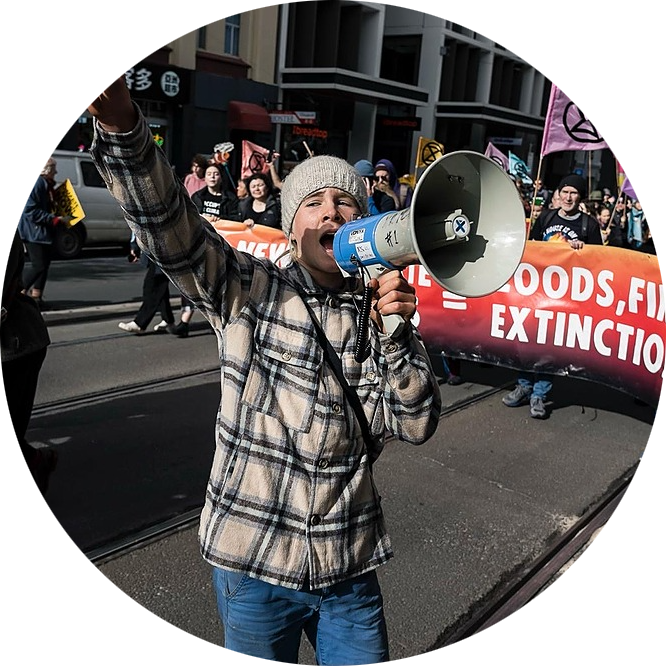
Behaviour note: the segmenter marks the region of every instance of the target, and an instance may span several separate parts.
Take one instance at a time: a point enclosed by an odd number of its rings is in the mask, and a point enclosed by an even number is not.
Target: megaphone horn
[[[441,287],[455,294],[466,297],[479,297],[495,292],[511,278],[521,261],[526,241],[526,221],[524,209],[515,185],[507,174],[496,162],[482,154],[471,151],[459,151],[441,156],[427,168],[419,179],[409,208],[358,219],[344,224],[335,234],[333,246],[334,258],[343,272],[354,275],[364,270],[371,278],[387,270],[401,270],[411,264],[421,264]]]

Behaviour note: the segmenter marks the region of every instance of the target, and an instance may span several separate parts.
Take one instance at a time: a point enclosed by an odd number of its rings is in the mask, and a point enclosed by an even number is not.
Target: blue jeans
[[[539,379],[539,375],[533,375],[529,376],[521,375],[518,379],[518,384],[527,388],[531,388],[533,396],[537,396],[542,398],[545,402],[548,393],[552,387],[552,382],[547,380]]]
[[[317,664],[368,664],[389,661],[388,644],[382,597],[375,570],[332,586],[315,590],[295,590],[266,583],[243,574],[213,567],[213,582],[225,634],[225,648],[255,657],[288,663],[297,663],[302,631],[315,649]]]

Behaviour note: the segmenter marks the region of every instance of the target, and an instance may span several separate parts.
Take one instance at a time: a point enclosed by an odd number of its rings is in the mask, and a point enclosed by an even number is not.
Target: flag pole
[[[534,183],[533,193],[531,205],[530,218],[530,231],[535,221],[534,213],[535,211],[535,202],[537,193],[536,182],[540,180],[541,169],[543,160],[543,156],[540,156],[538,165],[537,174]]]

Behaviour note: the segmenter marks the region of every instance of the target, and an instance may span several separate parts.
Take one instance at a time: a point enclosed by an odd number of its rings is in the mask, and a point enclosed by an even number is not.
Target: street
[[[578,380],[556,377],[553,392],[554,412],[546,422],[529,419],[527,408],[509,409],[500,404],[505,387],[511,387],[515,375],[500,368],[463,363],[462,386],[441,385],[444,405],[452,406],[489,387],[499,389],[481,401],[446,415],[433,439],[417,449],[390,441],[375,470],[396,558],[381,570],[393,660],[431,650],[446,631],[501,586],[509,574],[539,556],[558,534],[574,523],[636,465],[650,434],[654,410],[618,392]],[[165,334],[127,335],[116,324],[139,305],[121,303],[125,294],[139,295],[142,275],[121,256],[107,256],[56,264],[46,294],[55,308],[45,313],[53,342],[43,369],[29,441],[56,447],[61,457],[46,499],[56,519],[81,550],[89,550],[110,539],[200,505],[214,446],[213,427],[219,397],[216,342],[202,318],[189,338],[181,339]],[[101,572],[134,599],[160,617],[209,642],[220,645],[222,636],[209,583],[209,569],[200,559],[194,526],[98,566]],[[304,660],[311,653],[303,646]]]

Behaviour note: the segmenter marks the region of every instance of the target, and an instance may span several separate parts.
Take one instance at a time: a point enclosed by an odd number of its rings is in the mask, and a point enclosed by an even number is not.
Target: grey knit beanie
[[[303,199],[316,191],[326,188],[337,188],[347,193],[355,199],[363,215],[368,212],[368,197],[366,188],[360,175],[354,167],[344,160],[335,156],[323,155],[318,155],[306,159],[298,164],[284,179],[281,191],[281,217],[282,231],[289,237],[295,215]]]

